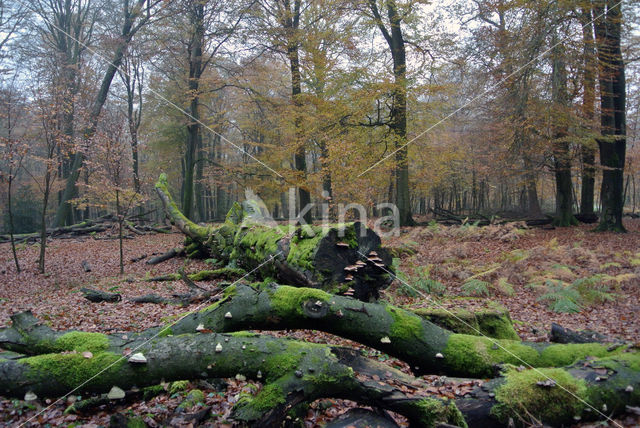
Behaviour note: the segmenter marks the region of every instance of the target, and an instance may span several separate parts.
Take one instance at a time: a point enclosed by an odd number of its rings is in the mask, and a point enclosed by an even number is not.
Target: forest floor
[[[640,220],[626,220],[627,234],[593,233],[590,225],[568,228],[544,229],[519,229],[513,225],[478,227],[472,225],[449,227],[432,224],[428,226],[403,229],[399,237],[386,238],[384,244],[394,250],[400,279],[384,292],[383,298],[397,305],[480,308],[494,301],[507,307],[522,340],[545,341],[552,322],[577,330],[588,329],[626,341],[640,342]],[[56,329],[75,329],[104,332],[140,330],[161,324],[175,315],[197,308],[195,304],[187,308],[176,305],[131,303],[126,299],[151,293],[170,297],[173,293],[188,292],[187,286],[181,282],[146,282],[149,277],[176,272],[181,268],[191,273],[206,268],[204,261],[175,258],[155,266],[146,265],[143,260],[132,262],[133,258],[162,253],[181,244],[184,236],[174,233],[137,236],[124,241],[125,275],[118,275],[118,241],[105,235],[53,240],[49,243],[46,275],[37,273],[38,244],[19,244],[18,255],[24,271],[16,273],[9,244],[0,244],[0,325],[9,325],[9,315],[27,309]],[[186,390],[163,394],[149,400],[98,408],[86,415],[62,414],[69,402],[26,403],[20,400],[0,399],[0,426],[15,426],[26,422],[28,426],[108,426],[110,415],[117,412],[142,416],[149,426],[191,426],[184,414],[176,409],[191,388],[197,387],[205,392],[205,401],[188,410],[192,413],[210,406],[213,417],[206,422],[211,426],[225,426],[224,422],[241,392],[256,393],[257,383],[227,378],[220,387],[199,383],[188,386]],[[291,336],[308,341],[343,344],[360,348],[368,355],[406,371],[406,365],[383,354],[331,335],[316,332],[290,331],[270,334]],[[356,404],[342,400],[324,400],[314,403],[305,420],[306,427],[320,426]],[[432,375],[432,386],[428,392],[452,398],[468,392],[473,385],[450,383]],[[123,300],[117,304],[91,303],[83,298],[79,290],[85,286],[122,294]],[[616,421],[625,426],[639,426],[640,418],[626,415]],[[85,260],[91,264],[92,272],[84,272],[81,263]],[[200,283],[205,287],[215,288],[215,284]]]

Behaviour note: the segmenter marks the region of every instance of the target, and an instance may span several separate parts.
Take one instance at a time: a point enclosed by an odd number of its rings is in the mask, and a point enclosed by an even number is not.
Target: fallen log
[[[391,367],[368,359],[349,349],[256,335],[191,334],[168,337],[158,337],[151,341],[143,340],[141,336],[135,339],[123,339],[121,335],[102,335],[98,333],[72,332],[61,334],[41,325],[31,316],[13,317],[13,327],[0,332],[0,338],[19,335],[25,341],[30,341],[29,328],[55,342],[60,353],[39,355],[17,359],[0,361],[0,389],[6,396],[21,397],[28,393],[41,397],[64,395],[84,382],[82,390],[86,392],[103,393],[116,386],[122,390],[159,384],[164,381],[218,377],[232,377],[239,375],[265,382],[265,387],[254,397],[244,397],[235,404],[232,416],[236,421],[254,426],[277,426],[284,420],[287,410],[293,406],[327,397],[344,398],[396,412],[407,417],[413,426],[426,427],[434,425],[435,421],[463,424],[464,420],[452,401],[404,393],[404,389],[415,392],[416,387],[406,387],[417,380]],[[123,353],[127,348],[136,350],[135,354],[125,357]],[[374,381],[383,378],[386,382]]]
[[[84,392],[104,393],[114,386],[126,390],[175,380],[242,376],[264,382],[264,388],[254,397],[241,399],[235,406],[232,416],[236,421],[256,426],[275,426],[282,422],[289,408],[321,398],[345,398],[407,416],[412,426],[430,427],[442,422],[459,426],[497,426],[515,420],[520,423],[541,422],[557,425],[573,423],[578,418],[586,420],[619,413],[640,403],[640,355],[630,348],[584,359],[587,347],[595,345],[553,345],[555,354],[568,354],[556,361],[577,360],[563,368],[528,369],[506,365],[496,379],[485,383],[466,397],[454,401],[426,397],[424,382],[376,361],[365,358],[357,351],[346,348],[307,343],[242,332],[231,334],[193,332],[169,336],[167,328],[132,335],[53,331],[27,312],[12,316],[13,326],[0,330],[0,346],[35,356],[18,355],[0,360],[0,391],[7,396],[21,397],[28,393],[41,397],[62,395],[81,384]],[[495,358],[489,348],[479,348],[482,342],[470,343],[466,363],[474,367],[477,358]],[[304,301],[293,304],[297,311],[304,311]]]
[[[391,256],[381,246],[380,236],[359,222],[324,226],[284,226],[265,223],[251,201],[246,201],[242,207],[236,202],[222,225],[201,226],[187,219],[180,211],[168,191],[166,175],[162,174],[156,184],[156,189],[167,215],[179,230],[185,234],[196,248],[192,251],[187,250],[187,254],[198,254],[220,260],[232,267],[239,267],[252,272],[259,278],[274,278],[286,284],[323,289],[338,294],[352,289],[355,297],[365,302],[379,297],[379,290],[388,286],[392,280]]]
[[[258,289],[246,284],[236,284],[226,289],[221,300],[198,312],[188,315],[173,325],[158,328],[176,335],[192,333],[201,325],[212,331],[223,332],[258,329],[262,330],[307,329],[318,330],[337,335],[374,348],[406,362],[416,374],[443,374],[449,376],[476,378],[493,378],[505,364],[539,367],[562,367],[572,364],[580,358],[613,356],[623,352],[626,347],[619,344],[612,349],[606,344],[559,344],[524,342],[453,333],[411,312],[387,304],[365,303],[348,297],[333,295],[314,289],[272,285]]]
[[[572,343],[604,343],[611,342],[610,338],[597,332],[587,330],[581,331],[575,331],[565,328],[558,324],[552,323],[551,331],[549,337],[550,342],[567,344]]]
[[[122,300],[122,296],[117,293],[110,293],[99,290],[83,287],[80,291],[82,292],[84,297],[88,300],[95,303],[104,302],[114,303],[118,302]]]
[[[155,265],[163,262],[180,255],[184,254],[184,248],[173,248],[165,253],[158,256],[153,257],[146,261],[145,264],[150,265]]]
[[[225,267],[220,269],[210,270],[205,270],[186,275],[191,281],[205,281],[217,279],[226,279],[230,280],[241,277],[247,273],[242,269]],[[182,277],[180,273],[175,273],[173,274],[168,274],[149,278],[144,281],[152,282],[179,281]]]
[[[472,312],[466,309],[457,307],[449,309],[428,307],[414,309],[410,307],[406,309],[445,329],[457,333],[486,336],[491,338],[519,340],[519,337],[513,326],[513,324],[506,308],[501,308],[479,309]]]

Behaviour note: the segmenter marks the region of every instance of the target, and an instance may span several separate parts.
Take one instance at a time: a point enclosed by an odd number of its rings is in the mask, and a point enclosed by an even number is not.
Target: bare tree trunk
[[[595,48],[592,19],[592,9],[589,5],[588,7],[583,7],[579,13],[579,21],[582,26],[583,44],[583,91],[582,114],[589,130],[594,131],[596,79],[597,62]],[[596,170],[595,163],[596,146],[594,141],[594,145],[584,143],[581,147],[582,161],[581,193],[580,206],[580,214],[589,218],[595,216],[594,211],[595,177]]]
[[[118,39],[118,43],[113,56],[102,80],[100,88],[94,100],[89,114],[88,125],[83,133],[83,141],[88,145],[95,133],[102,108],[107,98],[110,86],[114,76],[121,64],[128,45],[135,34],[148,19],[143,13],[147,12],[143,6],[147,0],[137,0],[135,4],[127,10],[128,2],[124,2],[123,8],[124,20],[121,35]],[[64,225],[72,208],[69,201],[73,198],[77,191],[76,185],[84,159],[83,150],[79,150],[74,154],[71,168],[54,222],[54,226],[59,227]]]
[[[624,202],[623,198],[624,172],[626,152],[626,96],[624,66],[621,50],[622,5],[611,0],[597,0],[594,12],[597,16],[603,15],[595,23],[595,30],[598,41],[597,49],[600,66],[599,70],[601,111],[601,131],[602,137],[598,139],[598,143],[600,151],[600,160],[603,167],[603,174],[601,192],[602,215],[597,230],[603,231],[626,232],[622,220]]]
[[[14,224],[12,204],[12,192],[13,176],[12,172],[10,170],[8,180],[7,201],[8,207],[7,207],[9,219],[9,229],[10,239],[13,257],[17,272],[18,274],[21,270],[17,254],[15,241],[14,236]]]

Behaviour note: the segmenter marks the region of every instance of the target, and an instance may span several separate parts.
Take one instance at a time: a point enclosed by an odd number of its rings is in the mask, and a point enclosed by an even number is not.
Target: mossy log
[[[63,395],[79,385],[87,392],[104,393],[115,385],[123,389],[153,385],[165,381],[241,375],[266,382],[257,397],[240,400],[234,411],[234,418],[245,423],[272,426],[283,419],[288,408],[320,398],[345,398],[403,414],[416,426],[433,426],[437,421],[465,426],[461,414],[472,427],[505,424],[511,419],[524,423],[536,420],[556,425],[570,423],[578,418],[593,419],[624,411],[625,407],[640,405],[640,357],[636,350],[621,346],[611,350],[599,344],[554,345],[535,345],[502,340],[494,342],[542,365],[566,367],[530,369],[504,363],[510,360],[505,353],[493,348],[481,337],[452,334],[422,320],[436,337],[444,352],[434,356],[445,373],[465,373],[464,368],[446,363],[453,350],[460,352],[456,360],[472,368],[466,373],[477,373],[478,366],[493,369],[492,364],[503,363],[500,371],[491,370],[493,379],[467,397],[454,402],[425,397],[422,381],[362,356],[359,352],[345,348],[305,343],[244,332],[225,334],[204,332],[217,325],[233,330],[240,328],[243,304],[224,313],[226,303],[243,303],[243,291],[228,289],[225,300],[170,328],[151,329],[138,334],[110,334],[54,331],[40,323],[29,312],[12,316],[13,326],[0,331],[0,347],[21,353],[6,353],[0,361],[0,392],[4,395],[21,397],[29,391],[41,396]],[[365,303],[343,297],[320,294],[321,290],[287,287],[258,291],[246,286],[246,298],[252,294],[257,317],[252,323],[269,328],[277,321],[263,321],[261,309],[274,294],[279,317],[297,328],[308,327],[314,321],[324,325],[332,319],[349,321],[349,317],[337,315],[341,310],[355,315],[350,324],[361,322],[365,316],[374,328],[379,318],[388,324],[391,342],[405,328],[414,328],[403,318],[411,315],[391,316],[398,309]],[[134,362],[132,358],[122,356],[127,348],[144,355],[144,362]],[[338,328],[348,338],[354,329],[343,325]],[[391,351],[386,341],[377,341],[376,348]],[[413,337],[417,347],[423,346],[419,337]],[[294,313],[286,315],[287,308],[295,308]],[[351,306],[340,307],[348,299]],[[399,339],[395,346],[406,344]],[[179,329],[190,327],[185,334]],[[193,321],[204,325],[193,327]]]
[[[156,184],[156,189],[167,215],[177,228],[185,234],[191,242],[192,250],[187,249],[187,254],[197,254],[201,256],[215,258],[226,263],[231,267],[239,267],[261,279],[272,278],[289,285],[317,288],[339,294],[347,292],[364,301],[376,299],[380,291],[392,282],[391,256],[381,246],[380,236],[360,222],[318,226],[287,226],[265,222],[254,202],[246,200],[242,207],[235,203],[223,224],[202,226],[192,222],[181,213],[168,190],[166,175],[162,174]]]
[[[244,397],[236,403],[232,416],[234,420],[254,426],[276,426],[285,418],[287,410],[296,405],[327,397],[348,399],[402,414],[410,420],[413,426],[428,427],[439,421],[460,425],[464,422],[453,401],[426,397],[416,393],[419,381],[388,366],[364,357],[354,350],[253,334],[192,334],[158,337],[148,341],[145,334],[129,338],[124,335],[105,335],[98,333],[70,332],[56,332],[41,324],[28,312],[13,317],[13,326],[0,332],[3,347],[7,345],[7,336],[31,346],[30,351],[54,346],[57,352],[24,357],[16,356],[0,360],[0,391],[4,396],[23,397],[28,391],[40,397],[61,396],[78,387],[86,393],[103,393],[116,386],[124,390],[175,380],[242,376],[262,381],[266,384],[255,397]],[[123,355],[128,347],[144,357],[144,362]],[[47,346],[36,346],[36,342],[47,342]]]

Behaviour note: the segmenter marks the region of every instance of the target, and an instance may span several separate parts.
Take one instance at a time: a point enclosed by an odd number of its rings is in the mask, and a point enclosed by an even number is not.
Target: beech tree
[[[594,5],[596,45],[599,65],[601,136],[597,139],[600,153],[600,162],[602,166],[601,209],[601,216],[597,230],[606,231],[625,232],[622,222],[622,217],[624,205],[623,193],[624,187],[624,173],[626,149],[626,95],[625,68],[621,48],[622,10],[622,4],[611,1],[595,1]]]
[[[86,127],[81,134],[82,140],[87,144],[95,133],[101,112],[108,95],[113,78],[121,65],[127,48],[131,40],[138,31],[151,20],[157,5],[161,4],[161,0],[137,0],[131,5],[126,0],[122,2],[122,13],[121,30],[116,39],[115,47],[104,74],[98,91],[92,101]],[[74,198],[77,193],[76,185],[85,156],[82,151],[76,150],[73,156],[73,162],[70,167],[69,174],[66,180],[65,187],[56,214],[54,225],[61,226],[67,221],[71,207],[70,201]]]

